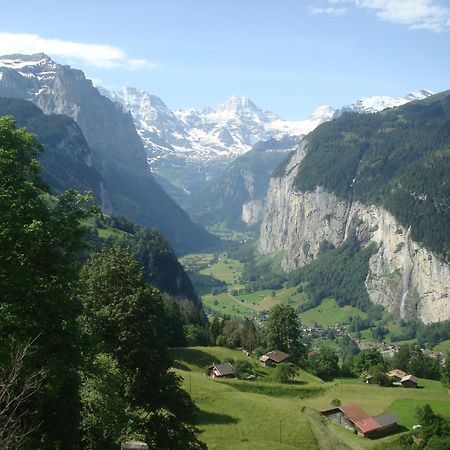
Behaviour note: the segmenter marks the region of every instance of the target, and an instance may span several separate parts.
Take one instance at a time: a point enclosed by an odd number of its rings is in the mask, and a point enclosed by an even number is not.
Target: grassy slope
[[[317,323],[324,326],[329,326],[334,325],[337,323],[347,323],[350,316],[359,316],[363,318],[367,317],[366,313],[357,308],[350,306],[339,307],[334,299],[324,299],[320,305],[304,312],[300,316],[302,323],[309,325],[312,324]]]
[[[434,350],[437,351],[441,352],[446,354],[446,353],[450,352],[450,339],[445,341],[444,341],[437,345]]]
[[[294,385],[281,385],[273,381],[273,369],[259,368],[260,375],[265,375],[260,381],[212,380],[203,375],[204,368],[214,361],[221,361],[226,358],[245,359],[245,355],[240,351],[221,348],[196,347],[188,349],[174,349],[172,355],[175,359],[174,369],[184,377],[183,385],[192,395],[200,409],[198,425],[204,432],[201,437],[211,449],[324,449],[328,448],[345,449],[381,449],[396,436],[373,440],[361,438],[338,426],[322,419],[318,413],[322,409],[329,407],[332,399],[338,398],[344,403],[358,403],[369,413],[373,415],[388,411],[395,413],[400,418],[400,424],[409,428],[414,424],[414,411],[417,406],[428,403],[439,412],[450,412],[450,398],[438,382],[422,380],[423,389],[384,388],[366,385],[354,379],[346,379],[325,383],[302,371]],[[280,443],[280,422],[282,442]]]

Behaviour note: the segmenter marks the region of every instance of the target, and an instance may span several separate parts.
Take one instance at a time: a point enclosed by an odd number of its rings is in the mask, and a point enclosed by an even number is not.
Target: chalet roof
[[[387,413],[374,417],[365,412],[362,408],[355,404],[340,406],[320,411],[321,413],[326,415],[340,411],[364,434],[370,433],[391,425],[397,424],[398,420],[394,414]]]
[[[412,375],[407,375],[401,379],[401,383],[405,382],[406,381],[410,381],[416,384],[418,384],[419,380],[416,376]]]
[[[347,417],[353,422],[356,424],[357,422],[370,418],[370,415],[366,412],[359,406],[355,404],[350,404],[348,405],[340,406],[339,408],[345,415]]]
[[[407,374],[407,373],[399,369],[394,369],[387,373],[386,375],[390,377],[395,377],[400,379],[404,378]]]
[[[377,430],[383,427],[378,423],[374,418],[370,417],[367,418],[363,419],[356,422],[355,421],[355,426],[363,432],[363,434],[369,433]]]
[[[279,363],[284,361],[290,357],[290,355],[279,350],[273,350],[261,356],[260,360],[264,362],[268,360],[269,359],[275,362]]]
[[[216,364],[214,363],[212,367],[217,370],[219,374],[223,376],[228,375],[233,375],[234,373],[233,367],[232,367],[231,363],[227,362],[226,363],[220,364]]]
[[[398,420],[398,418],[394,415],[390,413],[385,413],[378,416],[374,416],[373,418],[383,427],[385,427],[391,425],[397,424]]]

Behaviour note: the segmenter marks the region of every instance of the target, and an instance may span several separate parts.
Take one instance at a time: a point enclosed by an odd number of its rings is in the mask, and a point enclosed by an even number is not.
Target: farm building
[[[397,426],[398,419],[393,415],[389,413],[383,414],[379,416],[373,417],[366,413],[362,408],[355,404],[350,404],[321,411],[322,414],[332,421],[346,428],[356,432],[360,435],[366,437],[371,437],[389,432]]]
[[[259,358],[260,362],[265,366],[269,366],[278,364],[282,362],[285,362],[290,356],[290,355],[279,350],[273,350],[263,355]]]
[[[406,375],[407,377],[407,373],[403,371],[398,369],[395,369],[388,372],[385,374],[390,378],[392,382],[400,382]]]
[[[208,376],[210,376],[214,378],[219,377],[234,377],[234,373],[233,366],[228,362],[221,364],[217,364],[213,363],[208,369]]]
[[[418,378],[413,375],[408,375],[404,377],[403,377],[400,382],[402,386],[402,387],[411,388],[417,388],[418,382],[419,381]]]

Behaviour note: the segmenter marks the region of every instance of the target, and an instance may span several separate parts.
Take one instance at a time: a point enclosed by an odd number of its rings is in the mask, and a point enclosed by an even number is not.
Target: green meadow
[[[277,383],[273,377],[274,369],[260,367],[255,360],[258,376],[254,381],[232,379],[222,380],[208,378],[203,372],[209,364],[229,359],[248,359],[242,351],[215,347],[195,347],[172,350],[175,371],[184,378],[183,386],[192,396],[199,408],[197,427],[203,430],[201,437],[211,449],[357,449],[382,449],[397,438],[398,434],[374,440],[360,437],[320,417],[319,411],[330,407],[332,399],[338,399],[343,403],[357,403],[370,414],[374,415],[390,411],[398,416],[401,432],[408,431],[415,423],[414,415],[416,407],[428,403],[438,412],[450,414],[450,397],[438,381],[420,380],[421,389],[406,389],[399,387],[386,388],[364,384],[356,379],[340,379],[329,382],[324,382],[304,371],[300,372],[294,383],[286,385]]]

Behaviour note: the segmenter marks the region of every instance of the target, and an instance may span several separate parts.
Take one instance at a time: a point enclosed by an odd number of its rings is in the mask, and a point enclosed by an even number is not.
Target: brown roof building
[[[407,375],[407,373],[399,369],[395,369],[388,372],[385,374],[394,381],[399,381]]]
[[[332,421],[351,430],[356,430],[361,436],[371,436],[381,434],[389,431],[396,427],[398,419],[393,415],[389,413],[374,417],[371,416],[356,404],[350,404],[321,411],[322,414]]]
[[[400,382],[403,387],[412,388],[417,388],[417,387],[419,380],[418,378],[413,375],[408,375],[404,377],[403,377]]]
[[[234,377],[234,373],[233,366],[228,362],[221,364],[217,364],[213,363],[213,365],[208,368],[208,375],[214,378],[219,377]]]
[[[269,365],[278,364],[287,360],[290,356],[290,355],[279,350],[273,350],[263,355],[259,358],[260,362],[264,365]]]

